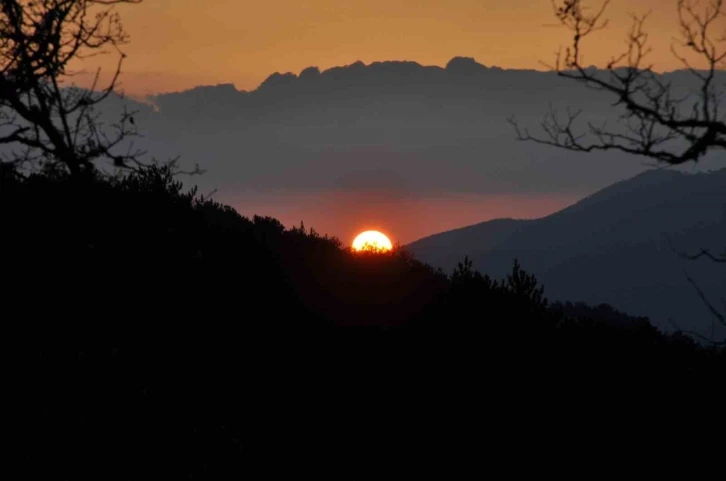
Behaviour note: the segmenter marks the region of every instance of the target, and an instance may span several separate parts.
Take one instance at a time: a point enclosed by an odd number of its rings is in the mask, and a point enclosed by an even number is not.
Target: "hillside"
[[[497,278],[504,275],[516,256],[527,270],[537,273],[551,298],[577,300],[593,304],[608,303],[631,314],[647,316],[659,327],[672,328],[669,318],[681,327],[710,333],[711,316],[686,278],[687,273],[718,304],[726,291],[726,274],[723,267],[705,260],[689,261],[680,258],[671,248],[670,243],[679,251],[694,253],[705,247],[721,253],[726,237],[726,168],[707,174],[686,174],[668,170],[652,170],[608,187],[553,215],[530,221],[503,219],[442,233],[413,242],[407,247],[418,258],[449,272],[464,255],[473,259],[474,267]]]
[[[228,479],[248,473],[248,450],[241,445],[253,432],[270,433],[269,418],[258,414],[270,409],[295,415],[308,403],[349,409],[348,398],[378,403],[416,392],[412,399],[460,399],[507,414],[488,422],[488,428],[509,432],[518,412],[530,412],[533,391],[563,395],[555,403],[564,407],[590,383],[601,393],[618,386],[632,395],[631,385],[653,391],[661,386],[716,399],[726,364],[726,349],[701,346],[680,333],[661,333],[646,320],[603,306],[546,302],[537,279],[514,264],[506,281],[499,283],[472,270],[467,263],[449,277],[412,258],[403,249],[384,254],[350,252],[336,240],[302,228],[285,229],[275,218],[245,218],[231,208],[183,190],[167,168],[152,168],[122,178],[0,175],[0,225],[3,230],[3,296],[0,306],[8,342],[10,412],[24,423],[13,444],[34,479],[77,479],[91,457],[115,472],[108,479],[137,479],[139,473],[152,473],[151,479]],[[312,391],[323,393],[326,403],[309,396]]]

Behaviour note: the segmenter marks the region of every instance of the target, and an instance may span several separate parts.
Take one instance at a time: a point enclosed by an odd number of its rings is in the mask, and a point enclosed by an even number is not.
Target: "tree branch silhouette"
[[[583,64],[583,40],[593,33],[607,27],[609,21],[603,17],[610,0],[603,0],[598,8],[588,7],[586,0],[552,0],[556,15],[561,24],[572,32],[572,42],[565,50],[558,53],[553,68],[559,76],[579,82],[589,88],[610,94],[615,100],[612,106],[623,108],[619,118],[622,129],[612,129],[605,122],[598,124],[590,122],[581,125],[579,121],[580,111],[568,110],[562,114],[551,108],[541,123],[542,135],[533,134],[513,117],[509,119],[519,139],[581,152],[604,151],[613,150],[646,157],[670,165],[677,165],[698,160],[711,150],[726,148],[726,122],[720,109],[720,96],[714,81],[717,68],[723,67],[726,56],[726,49],[720,48],[726,40],[726,35],[714,36],[715,23],[724,15],[723,0],[709,0],[704,7],[698,0],[677,0],[680,37],[677,45],[671,45],[672,53],[700,83],[693,106],[687,106],[688,97],[678,97],[671,84],[658,75],[646,61],[651,49],[648,44],[648,35],[644,28],[648,15],[633,16],[625,50],[611,58],[604,70],[587,69]],[[689,52],[704,60],[707,66],[705,70],[697,70],[687,58],[685,52]]]
[[[120,49],[128,40],[128,36],[114,7],[120,4],[138,4],[142,0],[3,0],[0,6],[0,143],[20,147],[1,159],[2,167],[18,168],[26,165],[65,169],[73,175],[98,170],[97,160],[106,159],[114,168],[131,168],[140,165],[139,157],[143,154],[128,140],[139,135],[135,126],[134,113],[124,109],[116,123],[105,125],[95,107],[115,92],[125,55]],[[114,52],[118,57],[115,71],[106,85],[100,86],[100,69],[96,73],[89,89],[82,89],[73,84],[66,86],[65,80],[74,74],[69,69],[71,61]]]
[[[719,255],[713,254],[710,250],[706,249],[702,249],[695,254],[682,254],[681,256],[686,259],[691,260],[696,260],[703,257],[709,259],[714,262],[721,263],[726,263],[726,253]]]
[[[581,110],[566,109],[563,115],[551,106],[541,123],[542,135],[533,134],[513,117],[508,120],[514,128],[518,139],[578,152],[617,151],[649,158],[667,165],[679,165],[689,162],[696,162],[709,152],[726,148],[726,121],[720,108],[722,92],[717,89],[715,79],[717,70],[726,66],[726,30],[718,22],[726,13],[723,0],[677,0],[679,37],[670,47],[671,52],[697,81],[699,86],[691,95],[678,96],[671,83],[656,73],[646,59],[651,51],[645,26],[649,14],[633,15],[625,50],[611,57],[605,69],[599,70],[585,67],[583,61],[583,41],[589,36],[608,27],[608,20],[604,16],[611,0],[598,0],[597,8],[590,6],[588,0],[551,0],[555,15],[561,24],[572,32],[572,41],[564,52],[558,52],[553,69],[560,77],[571,79],[591,89],[609,94],[615,99],[611,107],[620,108],[618,131],[606,124],[580,123]],[[683,258],[693,260],[705,258],[718,263],[726,263],[726,253],[719,255],[705,248],[690,256],[671,248]],[[709,310],[721,324],[725,323],[723,314],[716,309],[693,279],[685,275]],[[686,55],[693,55],[705,63],[706,69],[697,69]],[[713,33],[717,26],[723,30],[720,34]]]

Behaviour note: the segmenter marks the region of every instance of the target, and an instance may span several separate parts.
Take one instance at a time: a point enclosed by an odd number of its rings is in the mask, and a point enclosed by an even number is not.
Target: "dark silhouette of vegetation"
[[[168,166],[156,166],[110,180],[100,174],[79,178],[66,172],[21,176],[5,171],[0,179],[0,204],[2,224],[2,310],[11,358],[23,369],[15,394],[26,432],[17,442],[26,473],[35,478],[77,477],[92,457],[105,467],[103,478],[127,479],[140,471],[145,478],[162,469],[165,477],[219,478],[242,472],[245,435],[262,421],[252,413],[302,401],[294,396],[373,378],[379,382],[434,383],[484,379],[489,393],[499,382],[526,386],[538,379],[582,380],[647,379],[668,382],[716,378],[724,373],[724,350],[701,346],[682,334],[663,334],[643,319],[633,319],[606,306],[549,305],[535,276],[524,271],[516,261],[508,278],[496,280],[473,270],[466,258],[450,276],[414,259],[401,247],[385,253],[355,252],[305,226],[288,229],[271,217],[245,218],[229,207],[184,190]],[[275,400],[261,395],[276,387],[295,391]],[[62,442],[47,441],[62,432]]]

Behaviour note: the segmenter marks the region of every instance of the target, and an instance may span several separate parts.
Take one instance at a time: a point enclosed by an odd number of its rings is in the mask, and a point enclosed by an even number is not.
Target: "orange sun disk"
[[[389,238],[380,232],[376,231],[365,231],[357,236],[352,243],[353,250],[358,251],[363,251],[386,252],[392,250],[393,246]]]

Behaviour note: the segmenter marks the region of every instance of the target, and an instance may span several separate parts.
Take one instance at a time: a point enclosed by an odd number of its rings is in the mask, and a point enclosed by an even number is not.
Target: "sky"
[[[520,69],[546,69],[542,62],[551,63],[558,48],[568,42],[567,31],[557,23],[550,0],[286,0],[260,1],[221,0],[145,0],[139,5],[117,6],[132,41],[124,48],[128,56],[124,65],[123,86],[127,93],[140,94],[182,90],[201,84],[234,83],[238,89],[252,90],[272,72],[299,72],[310,65],[325,69],[358,61],[411,60],[426,65],[443,65],[454,56],[469,56],[486,65]],[[676,25],[676,0],[613,0],[607,12],[612,24],[589,42],[587,60],[601,65],[611,53],[623,49],[629,14],[651,12],[648,30],[655,49],[650,58],[659,70],[670,70],[681,67],[668,50]]]
[[[492,218],[540,218],[564,208],[579,199],[571,193],[553,194],[507,195],[460,193],[451,192],[438,195],[403,195],[399,192],[359,190],[345,191],[322,190],[311,192],[269,192],[253,194],[242,191],[225,197],[224,201],[246,216],[268,213],[288,227],[298,226],[302,220],[306,228],[313,227],[317,232],[336,236],[347,245],[362,231],[376,230],[386,234],[394,244],[404,245],[432,234],[476,224]]]
[[[410,60],[425,65],[445,66],[455,56],[472,57],[481,64],[509,69],[547,70],[555,58],[556,52],[570,41],[569,32],[556,21],[550,0],[283,0],[254,1],[224,0],[144,0],[141,4],[117,6],[131,41],[123,47],[126,55],[120,89],[134,97],[188,89],[200,85],[234,84],[239,90],[253,90],[273,72],[299,72],[312,65],[324,70],[361,61]],[[381,198],[380,194],[312,190],[295,196],[270,191],[251,195],[239,190],[222,199],[246,214],[275,215],[288,226],[304,220],[321,232],[337,235],[347,242],[363,229],[378,228],[392,235],[392,240],[406,243],[437,232],[500,217],[536,218],[556,211],[590,193],[576,186],[561,195],[467,195],[455,190],[431,198],[417,194],[406,200]],[[586,40],[584,64],[601,66],[624,48],[631,14],[651,13],[646,27],[654,49],[649,58],[656,71],[668,71],[683,67],[669,51],[677,32],[676,0],[612,0],[606,15],[610,20],[609,28]],[[100,64],[108,74],[116,64],[114,56],[86,59],[82,66],[92,72]]]

